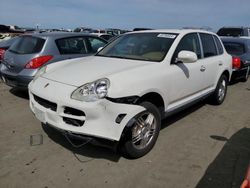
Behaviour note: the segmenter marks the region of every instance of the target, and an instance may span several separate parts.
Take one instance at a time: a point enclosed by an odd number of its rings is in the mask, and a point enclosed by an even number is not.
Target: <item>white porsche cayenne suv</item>
[[[161,128],[161,119],[190,105],[199,100],[209,97],[211,102],[218,105],[224,101],[227,90],[227,85],[231,77],[232,57],[228,55],[217,35],[208,31],[189,30],[153,30],[127,33],[121,36],[99,51],[95,56],[62,61],[58,63],[42,67],[34,79],[29,85],[30,107],[37,118],[46,125],[51,126],[67,134],[89,139],[117,143],[118,147],[127,157],[136,158],[143,156],[153,148]]]

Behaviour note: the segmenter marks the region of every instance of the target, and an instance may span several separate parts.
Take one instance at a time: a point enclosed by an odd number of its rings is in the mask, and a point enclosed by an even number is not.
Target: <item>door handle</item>
[[[205,66],[201,66],[200,71],[203,72],[206,70]]]

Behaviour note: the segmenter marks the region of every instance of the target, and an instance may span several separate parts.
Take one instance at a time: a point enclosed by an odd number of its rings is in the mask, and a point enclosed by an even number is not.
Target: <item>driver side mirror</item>
[[[195,55],[197,54],[191,51],[190,51],[183,50],[179,52],[177,58],[176,57],[176,62],[191,63],[193,63],[197,61],[198,59],[197,55]]]

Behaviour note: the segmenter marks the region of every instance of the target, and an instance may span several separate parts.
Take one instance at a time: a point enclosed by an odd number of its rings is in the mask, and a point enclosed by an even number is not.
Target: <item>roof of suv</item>
[[[227,42],[239,42],[243,43],[247,41],[250,41],[250,37],[220,37],[222,41]]]
[[[152,33],[156,32],[159,33],[157,32],[162,33],[160,32],[169,33],[185,34],[189,33],[198,32],[211,34],[215,34],[215,33],[208,31],[197,29],[158,29],[156,30],[147,30],[132,32],[130,33]]]
[[[246,29],[250,28],[250,27],[238,26],[239,27],[235,26],[231,26],[233,27],[223,27],[219,29]]]

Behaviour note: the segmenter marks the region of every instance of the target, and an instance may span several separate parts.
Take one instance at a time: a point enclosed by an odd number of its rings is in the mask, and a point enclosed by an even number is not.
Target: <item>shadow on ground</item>
[[[103,158],[114,162],[118,162],[121,156],[116,150],[117,149],[112,150],[112,149],[93,145],[91,144],[87,144],[82,147],[78,148],[73,147],[62,133],[50,126],[42,124],[43,129],[50,139],[59,144],[65,148],[71,151],[75,154],[96,159],[97,158]],[[197,110],[206,104],[205,102],[200,102],[196,104],[179,113],[178,113],[167,118],[162,121],[162,128],[169,126],[177,121],[182,118],[183,118],[188,115]],[[74,142],[79,142],[80,145],[83,142],[78,140],[74,140]]]
[[[170,116],[166,118],[162,121],[161,129],[163,129],[167,127],[181,119],[187,116],[203,107],[203,106],[207,104],[208,101],[207,100],[203,100],[181,111]]]
[[[81,156],[84,156],[88,158],[96,159],[100,158],[109,160],[114,162],[118,162],[120,158],[120,156],[118,153],[111,149],[103,147],[96,146],[91,144],[87,144],[81,147],[77,148],[72,146],[63,134],[57,130],[47,125],[43,124],[42,123],[42,127],[48,136],[50,138],[55,142],[59,144],[65,148],[71,151],[76,157],[80,162],[86,162],[86,160],[81,160]],[[75,139],[71,141],[74,142],[77,146],[79,143],[79,145],[83,143],[81,140],[75,140]],[[76,156],[81,155],[78,157]]]
[[[22,90],[14,88],[12,88],[8,91],[11,93],[16,96],[21,98],[26,99],[28,100],[29,98],[28,91],[26,90]]]
[[[210,164],[205,173],[195,188],[239,188],[245,177],[250,160],[250,128],[243,128],[232,136],[230,139],[221,136],[215,135],[211,135],[210,138],[219,141],[227,142],[226,143],[221,151],[212,163]]]

